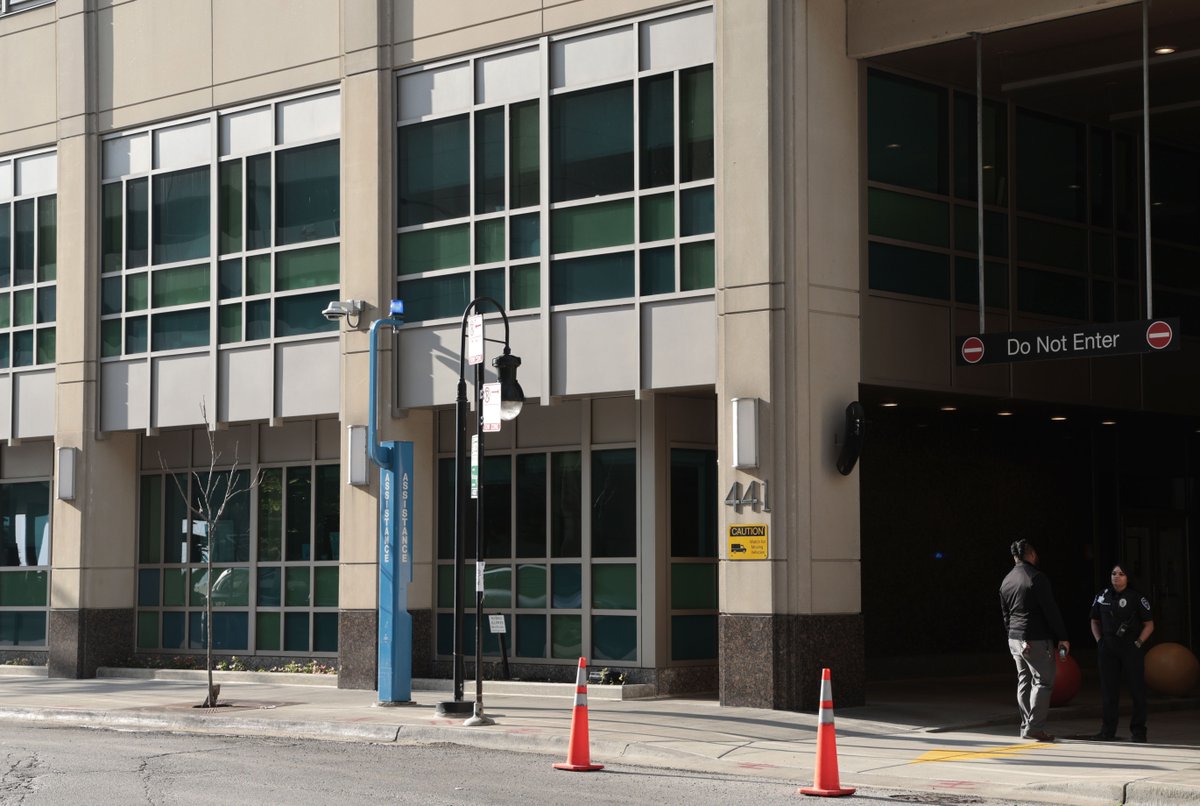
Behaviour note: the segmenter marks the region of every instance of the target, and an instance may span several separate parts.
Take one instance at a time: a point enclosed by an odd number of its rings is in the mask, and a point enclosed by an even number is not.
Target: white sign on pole
[[[482,363],[484,355],[484,335],[483,318],[481,314],[475,314],[467,318],[467,364],[476,365]]]
[[[501,614],[490,614],[489,617],[490,632],[493,634],[507,634],[505,616]]]
[[[484,581],[485,575],[485,569],[486,563],[480,561],[476,566],[476,593],[483,593],[485,590],[485,585]]]
[[[482,431],[487,432],[499,432],[501,428],[501,405],[500,382],[483,384],[482,389],[482,416],[483,420]]]
[[[478,435],[472,435],[471,442],[470,498],[474,499],[478,499],[479,470]]]

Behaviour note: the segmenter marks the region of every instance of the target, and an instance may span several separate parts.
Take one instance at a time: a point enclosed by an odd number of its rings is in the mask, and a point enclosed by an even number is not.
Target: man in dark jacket
[[[1056,672],[1055,647],[1065,655],[1070,647],[1064,622],[1054,599],[1048,578],[1036,568],[1038,554],[1027,540],[1019,540],[1010,545],[1014,566],[1001,583],[1000,599],[1010,652],[1015,662],[1018,678],[1017,699],[1022,721],[1020,736],[1042,742],[1053,742],[1055,738],[1044,731]]]

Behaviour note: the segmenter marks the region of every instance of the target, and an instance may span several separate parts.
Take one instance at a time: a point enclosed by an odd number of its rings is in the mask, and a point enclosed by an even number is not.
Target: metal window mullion
[[[682,252],[680,243],[681,223],[681,192],[680,185],[683,150],[681,103],[681,70],[673,70],[672,75],[673,96],[672,101],[672,172],[673,224],[674,284],[673,293],[678,294],[682,288]]]
[[[542,36],[538,42],[540,75],[538,105],[539,167],[539,197],[538,201],[539,221],[539,308],[542,356],[541,379],[542,389],[540,399],[541,405],[547,405],[552,398],[553,360],[551,301],[550,219],[551,191],[550,175],[551,169],[550,132],[550,42],[548,37]]]
[[[219,216],[220,172],[220,155],[219,150],[220,128],[218,115],[215,111],[210,114],[210,158],[209,162],[210,180],[210,219],[209,236],[210,244],[209,267],[210,272],[208,309],[209,315],[209,337],[208,341],[209,365],[209,392],[213,407],[212,415],[205,427],[214,429],[220,419],[220,405],[218,309],[219,255],[220,248],[218,232],[221,226]]]
[[[591,504],[592,498],[592,411],[594,400],[590,398],[582,401],[580,424],[581,493],[580,498],[580,544],[581,590],[580,616],[581,620],[581,653],[586,657],[591,657],[592,637],[591,621],[592,585],[592,566],[593,560]]]

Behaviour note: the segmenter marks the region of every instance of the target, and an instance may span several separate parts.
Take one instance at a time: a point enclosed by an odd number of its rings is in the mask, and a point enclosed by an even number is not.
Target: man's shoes
[[[1131,741],[1135,743],[1147,743],[1147,738],[1145,734],[1137,735],[1136,734],[1131,737]]]
[[[1039,731],[1025,734],[1021,737],[1023,738],[1045,743],[1052,743],[1056,741],[1054,736],[1043,731]]]
[[[1108,742],[1115,741],[1116,739],[1115,735],[1101,732],[1089,737],[1089,741]]]

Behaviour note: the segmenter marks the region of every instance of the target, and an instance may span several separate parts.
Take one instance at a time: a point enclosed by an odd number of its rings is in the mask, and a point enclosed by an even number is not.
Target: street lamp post
[[[453,672],[454,682],[454,700],[438,704],[438,712],[445,714],[474,714],[464,724],[468,726],[495,724],[483,713],[482,692],[483,592],[483,486],[484,434],[490,430],[499,430],[499,420],[513,420],[520,412],[525,398],[515,375],[521,360],[510,351],[508,316],[504,307],[492,297],[480,296],[472,300],[464,310],[460,332],[460,361],[456,400],[455,463],[455,528]],[[468,360],[468,325],[471,329],[470,362],[475,368],[476,438],[474,457],[476,473],[473,495],[476,499],[475,522],[476,559],[475,656],[476,691],[474,704],[463,702],[464,661],[463,654],[463,605],[467,508],[467,466],[466,462],[467,410],[465,367]],[[501,314],[505,331],[503,341],[485,338],[480,304],[488,302]],[[485,388],[483,363],[484,345],[487,341],[504,344],[503,353],[492,361],[500,381]],[[498,399],[498,413],[493,406],[493,395]]]

